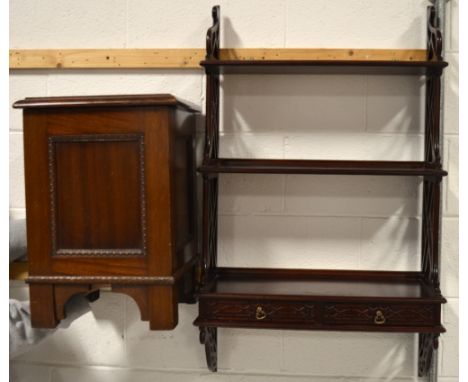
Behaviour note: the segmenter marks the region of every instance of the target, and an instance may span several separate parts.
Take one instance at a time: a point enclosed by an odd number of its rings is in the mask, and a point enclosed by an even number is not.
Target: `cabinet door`
[[[171,187],[169,164],[168,123],[168,113],[165,108],[100,108],[41,110],[25,110],[25,163],[30,275],[73,275],[80,276],[101,275],[124,276],[170,276],[172,272],[170,195]]]

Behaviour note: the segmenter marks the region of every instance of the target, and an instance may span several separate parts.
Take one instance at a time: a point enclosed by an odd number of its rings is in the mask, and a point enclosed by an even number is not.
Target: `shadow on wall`
[[[112,293],[101,293],[101,298],[94,303],[90,304],[92,310],[76,320],[66,329],[59,329],[30,350],[14,359],[15,362],[41,362],[63,364],[83,364],[87,365],[102,364],[122,365],[125,359],[124,330],[124,299],[123,295]]]
[[[421,160],[423,155],[424,103],[425,79],[412,76],[332,75],[230,75],[221,79],[221,156],[229,157],[316,159]],[[224,45],[229,41],[229,46],[243,46],[242,42],[229,19],[223,17]],[[416,20],[410,30],[415,29],[420,20]]]
[[[313,75],[252,76],[246,75],[233,75],[222,78],[221,117],[221,154],[227,157],[283,158],[298,159],[414,160],[422,160],[423,154],[424,104],[424,82],[420,78],[407,76]]]
[[[426,16],[426,6],[425,2],[420,2],[420,11],[418,12],[418,16],[411,19],[409,24],[405,31],[398,37],[398,46],[406,46],[407,42],[414,40],[414,37],[419,35],[419,41],[425,42],[427,37],[426,36],[427,21]],[[425,46],[420,47],[425,49]]]
[[[220,179],[220,201],[219,252],[222,265],[248,266],[399,270],[417,270],[420,262],[420,241],[421,179],[410,177],[397,177],[266,175],[223,175]],[[424,83],[420,78],[387,76],[246,76],[237,75],[223,78],[221,157],[320,159],[407,160],[422,160],[424,111]]]
[[[220,176],[219,258],[222,266],[293,267],[395,270],[417,270],[420,266],[420,247],[421,179],[410,177],[396,177],[268,175],[251,175],[234,174]],[[254,158],[388,160],[422,160],[424,140],[425,86],[424,78],[389,75],[230,75],[222,78],[220,156]],[[235,46],[243,46],[229,19],[224,19],[225,39]]]
[[[239,36],[239,35],[234,28],[230,18],[222,17],[221,26],[222,24],[221,33],[220,46],[223,47],[230,47],[228,48],[241,47],[242,45],[242,41]]]
[[[222,215],[219,219],[219,238],[218,249],[220,266],[300,268],[319,269],[350,269],[415,271],[420,268],[421,254],[421,238],[420,221],[419,217],[399,216],[394,217],[344,216],[330,216],[287,214],[281,212],[280,214]]]

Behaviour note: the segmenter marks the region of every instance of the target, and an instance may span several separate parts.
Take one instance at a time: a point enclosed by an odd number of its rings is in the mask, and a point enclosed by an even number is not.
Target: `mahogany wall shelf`
[[[437,348],[439,334],[445,331],[441,323],[441,304],[446,302],[439,288],[439,218],[441,179],[448,173],[442,169],[439,145],[440,139],[440,109],[441,75],[447,64],[442,58],[442,36],[434,7],[428,7],[426,61],[264,60],[220,60],[219,38],[220,34],[220,7],[216,6],[212,10],[213,26],[208,29],[206,59],[201,62],[207,76],[206,131],[203,163],[199,169],[203,176],[202,284],[199,293],[199,315],[193,324],[200,326],[200,340],[205,346],[208,368],[217,371],[217,327],[230,327],[278,329],[369,331],[386,332],[419,332],[419,375],[427,375],[433,358],[433,350]],[[217,233],[218,177],[220,173],[311,174],[375,175],[388,176],[423,176],[422,258],[420,270],[414,272],[313,270],[249,268],[222,268],[217,266]],[[232,74],[385,74],[426,76],[425,150],[423,161],[384,161],[304,160],[219,158],[219,106],[220,76]]]

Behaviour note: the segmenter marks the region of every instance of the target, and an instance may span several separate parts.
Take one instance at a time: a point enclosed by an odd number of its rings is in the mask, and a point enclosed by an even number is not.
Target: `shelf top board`
[[[218,280],[214,291],[218,293],[229,294],[251,294],[274,295],[288,295],[309,296],[320,295],[331,296],[396,297],[403,297],[422,298],[427,296],[420,284],[416,282],[394,283],[389,282],[351,281],[323,280],[310,280],[306,281],[302,280]]]
[[[200,62],[200,65],[204,67],[207,73],[218,74],[388,74],[411,75],[441,74],[442,70],[449,64],[444,61],[408,61],[364,60],[257,60],[205,60]]]
[[[416,301],[430,303],[445,303],[445,299],[431,287],[426,284],[419,277],[411,277],[409,272],[337,271],[304,271],[295,277],[292,270],[272,270],[272,275],[268,275],[268,270],[263,269],[256,274],[256,270],[235,271],[230,274],[229,268],[227,273],[219,275],[209,290],[200,294],[205,297],[213,297],[218,296],[250,298],[287,297],[339,300],[397,300]]]
[[[447,172],[428,162],[408,161],[375,161],[331,160],[304,160],[282,159],[259,159],[222,158],[211,160],[199,167],[199,171],[206,174],[229,173],[260,173],[283,174],[327,174],[350,175],[383,175],[406,176],[446,176]]]
[[[60,108],[64,107],[68,108],[89,107],[110,107],[155,106],[163,106],[176,107],[193,112],[199,112],[195,108],[179,100],[171,94],[143,94],[139,95],[102,95],[80,96],[39,97],[29,97],[18,101],[13,104],[13,108],[22,108],[26,109],[35,108]]]

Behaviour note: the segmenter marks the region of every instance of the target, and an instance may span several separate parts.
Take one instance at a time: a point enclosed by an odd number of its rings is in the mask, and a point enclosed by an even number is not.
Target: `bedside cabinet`
[[[194,276],[198,264],[196,235],[195,164],[195,110],[170,95],[142,95],[29,98],[16,102],[12,107],[24,109],[24,151],[29,277],[32,323],[34,327],[53,328],[65,317],[64,306],[74,294],[85,294],[91,299],[99,297],[99,290],[104,288],[131,296],[140,308],[142,320],[149,320],[151,329],[173,329],[177,324],[177,302],[193,302]]]

